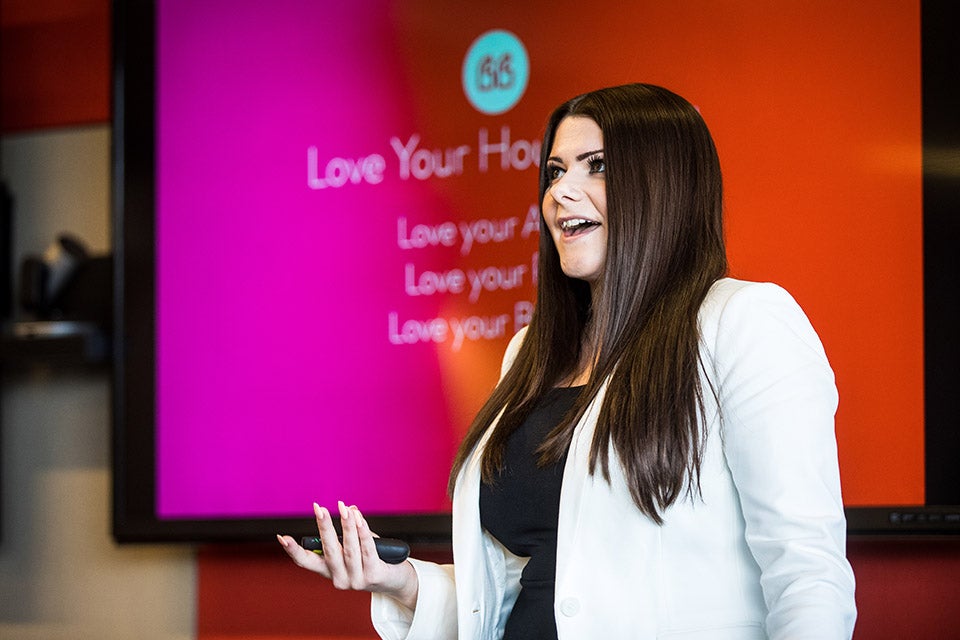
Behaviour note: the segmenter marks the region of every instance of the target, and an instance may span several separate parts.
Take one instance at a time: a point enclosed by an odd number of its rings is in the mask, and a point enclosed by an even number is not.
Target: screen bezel
[[[960,95],[956,83],[960,68],[960,45],[957,40],[955,25],[960,24],[960,12],[955,3],[921,1],[922,129],[924,331],[924,383],[925,505],[898,505],[867,507],[847,507],[848,531],[856,535],[960,535],[960,507],[956,495],[960,487],[960,469],[956,464],[960,451],[960,432],[956,415],[956,389],[960,376],[960,341],[956,329],[956,320],[960,315],[960,288],[957,283],[960,272],[956,249],[960,240],[960,229],[955,216],[960,200],[960,130],[956,123],[956,115],[960,109]]]

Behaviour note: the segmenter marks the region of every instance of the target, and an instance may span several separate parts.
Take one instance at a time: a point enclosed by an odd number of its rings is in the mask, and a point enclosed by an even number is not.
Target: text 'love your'
[[[399,217],[397,223],[397,244],[400,249],[408,250],[422,249],[430,247],[453,247],[459,245],[461,255],[467,256],[475,245],[494,244],[510,241],[519,237],[526,240],[532,234],[539,233],[539,208],[531,204],[525,218],[522,222],[517,216],[501,219],[483,219],[456,222],[447,221],[436,224],[410,223],[405,216]]]
[[[388,314],[388,339],[391,344],[405,346],[448,343],[453,351],[459,351],[466,342],[473,342],[502,339],[515,333],[529,324],[533,310],[533,304],[528,301],[517,301],[514,306],[512,315],[507,313],[492,315],[474,315],[463,317],[438,317],[423,319],[402,319],[397,311],[393,311]]]
[[[502,171],[521,170],[538,165],[541,144],[538,140],[512,139],[510,127],[502,126],[499,139],[493,139],[486,127],[479,130],[477,148],[466,145],[442,148],[431,148],[423,144],[419,134],[413,134],[405,140],[395,136],[390,138],[389,144],[396,162],[396,175],[400,180],[440,178],[462,175],[467,164],[475,157],[477,170],[484,174],[493,165],[499,164]],[[316,145],[307,148],[307,184],[310,189],[318,190],[364,184],[377,185],[385,179],[388,169],[387,157],[379,153],[356,157],[334,157],[322,160]]]

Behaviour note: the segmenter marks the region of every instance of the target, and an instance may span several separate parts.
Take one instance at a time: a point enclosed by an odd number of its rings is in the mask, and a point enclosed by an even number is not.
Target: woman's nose
[[[559,202],[563,200],[579,200],[583,192],[569,174],[565,174],[552,185],[550,191],[555,200]]]

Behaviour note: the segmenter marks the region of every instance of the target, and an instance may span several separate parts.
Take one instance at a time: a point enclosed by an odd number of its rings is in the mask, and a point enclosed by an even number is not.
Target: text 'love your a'
[[[411,222],[404,215],[397,218],[397,243],[399,248],[405,250],[427,249],[433,247],[459,247],[460,255],[467,256],[476,245],[497,244],[517,239],[526,239],[539,232],[540,217],[537,205],[530,205],[523,221],[517,216],[499,219],[488,219],[484,218],[468,221],[446,221],[434,224]]]

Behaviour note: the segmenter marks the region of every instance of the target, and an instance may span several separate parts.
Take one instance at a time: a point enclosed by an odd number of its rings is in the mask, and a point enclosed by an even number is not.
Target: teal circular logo
[[[491,30],[478,37],[470,46],[465,57],[462,70],[462,81],[464,92],[469,101],[478,111],[490,115],[497,115],[507,111],[517,104],[525,92],[529,79],[530,67],[527,52],[521,41],[513,34],[504,30]]]

